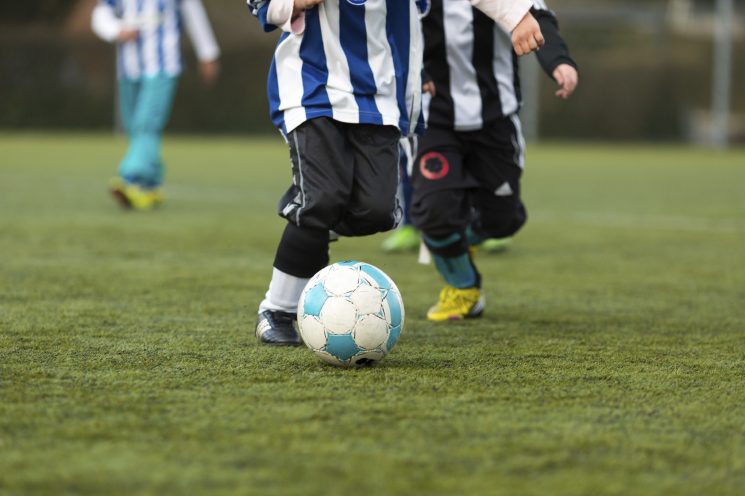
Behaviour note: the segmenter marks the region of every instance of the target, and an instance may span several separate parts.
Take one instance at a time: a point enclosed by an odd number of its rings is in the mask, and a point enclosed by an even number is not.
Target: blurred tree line
[[[540,135],[545,138],[664,140],[687,140],[705,120],[709,104],[712,45],[711,35],[688,33],[685,28],[673,28],[666,19],[666,11],[674,0],[547,0],[557,13],[563,32],[581,69],[580,89],[568,103],[553,97],[553,83],[541,75],[539,98]],[[112,129],[114,120],[114,48],[98,40],[90,31],[90,13],[97,0],[28,0],[0,2],[0,129]],[[214,26],[223,52],[223,74],[217,88],[202,89],[194,70],[194,55],[186,43],[185,53],[189,66],[182,80],[169,130],[180,132],[250,133],[273,132],[267,114],[265,79],[277,35],[263,33],[248,12],[244,0],[203,0]],[[745,44],[741,35],[735,40],[733,89],[745,87]],[[745,141],[745,130],[737,127],[745,116],[745,92],[734,91],[733,100],[737,133]],[[694,1],[695,9],[710,10],[711,0]],[[745,0],[735,0],[742,17]]]

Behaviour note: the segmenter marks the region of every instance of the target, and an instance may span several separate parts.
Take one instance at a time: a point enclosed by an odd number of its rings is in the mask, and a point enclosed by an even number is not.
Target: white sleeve
[[[190,38],[198,59],[203,62],[213,61],[219,58],[220,54],[220,50],[211,27],[205,10],[201,0],[182,0],[181,5],[181,11],[186,30]]]
[[[267,15],[267,22],[280,27],[283,31],[295,34],[300,34],[304,31],[305,25],[304,17],[305,15],[303,11],[297,19],[292,19],[292,13],[294,9],[294,0],[272,0],[268,6]]]
[[[530,0],[470,0],[472,5],[486,14],[499,24],[504,30],[510,33],[514,30],[517,25],[530,10],[534,3]]]
[[[108,5],[99,3],[93,10],[91,20],[91,27],[95,34],[103,40],[109,42],[115,42],[122,28],[121,20],[117,17],[113,8]]]

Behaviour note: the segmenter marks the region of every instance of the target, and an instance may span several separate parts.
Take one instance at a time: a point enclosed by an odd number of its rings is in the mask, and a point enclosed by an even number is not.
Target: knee
[[[341,234],[355,236],[364,236],[387,231],[394,227],[401,215],[400,210],[393,204],[372,203],[348,211],[339,227],[338,232]]]
[[[523,227],[527,220],[527,213],[524,206],[520,204],[513,210],[506,211],[502,210],[498,210],[482,212],[480,220],[479,233],[483,238],[503,238],[512,236],[516,233]]]
[[[446,236],[453,232],[461,231],[468,223],[467,211],[464,207],[463,200],[447,191],[429,193],[424,197],[413,202],[411,206],[410,215],[413,223],[416,227],[429,236],[438,237]]]
[[[316,219],[320,227],[327,229],[333,229],[343,216],[344,212],[343,203],[331,195],[322,194],[318,197],[316,201],[309,202],[306,216]]]
[[[368,213],[370,224],[376,226],[376,232],[380,232],[389,230],[393,228],[397,222],[396,213],[401,209],[394,203],[387,204],[378,204],[370,206]]]

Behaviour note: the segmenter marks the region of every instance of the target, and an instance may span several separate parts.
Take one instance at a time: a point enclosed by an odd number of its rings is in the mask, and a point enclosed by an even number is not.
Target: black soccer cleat
[[[266,310],[259,314],[256,330],[256,335],[259,342],[263,344],[278,346],[297,346],[303,343],[296,329],[296,324],[297,318],[296,314],[286,312]]]

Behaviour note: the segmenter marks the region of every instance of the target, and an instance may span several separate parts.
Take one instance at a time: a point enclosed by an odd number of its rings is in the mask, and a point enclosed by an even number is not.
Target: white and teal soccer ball
[[[310,279],[303,291],[298,305],[298,321],[300,333],[305,344],[321,359],[334,365],[345,367],[368,364],[381,360],[391,351],[398,339],[404,324],[404,306],[399,290],[391,279],[380,269],[364,262],[344,261],[329,266],[321,270]]]

